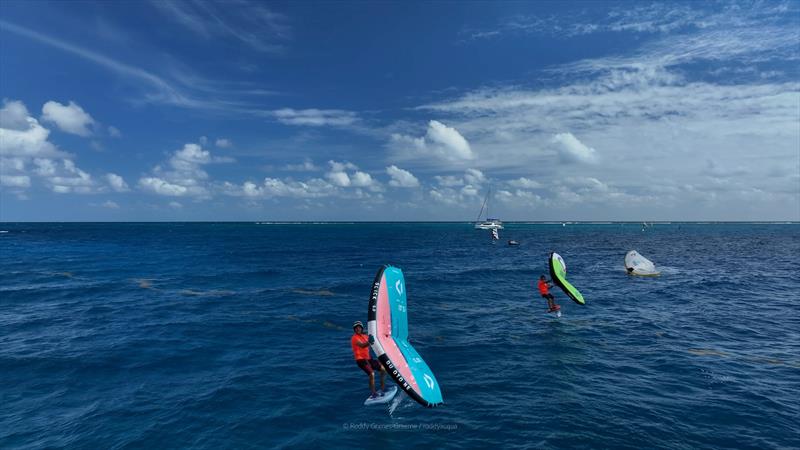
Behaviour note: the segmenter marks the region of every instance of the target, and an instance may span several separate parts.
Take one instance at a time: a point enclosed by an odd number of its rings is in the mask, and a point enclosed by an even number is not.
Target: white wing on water
[[[657,271],[654,264],[649,260],[634,250],[630,250],[625,257],[625,266],[628,273],[632,275],[647,276],[655,276],[661,273]]]

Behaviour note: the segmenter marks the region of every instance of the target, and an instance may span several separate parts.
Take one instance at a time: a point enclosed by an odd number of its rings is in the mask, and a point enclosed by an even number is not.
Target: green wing
[[[561,257],[556,252],[551,252],[549,260],[549,265],[551,278],[555,284],[565,292],[572,300],[581,305],[585,305],[585,301],[582,294],[566,280],[566,268]]]

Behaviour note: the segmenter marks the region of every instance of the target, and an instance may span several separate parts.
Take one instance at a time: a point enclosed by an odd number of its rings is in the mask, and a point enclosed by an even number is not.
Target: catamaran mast
[[[476,222],[480,222],[482,213],[483,213],[484,209],[485,208],[487,212],[487,219],[488,217],[488,202],[489,194],[488,192],[485,198],[476,221]]]

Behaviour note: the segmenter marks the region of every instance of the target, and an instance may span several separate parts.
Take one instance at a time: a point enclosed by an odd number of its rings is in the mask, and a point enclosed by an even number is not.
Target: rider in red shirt
[[[549,289],[553,285],[547,281],[545,275],[541,275],[538,284],[538,289],[542,297],[546,299],[548,303],[549,311],[547,312],[553,312],[559,310],[560,306],[555,303],[553,295],[549,293]]]
[[[353,325],[354,333],[351,339],[351,345],[357,365],[369,376],[369,385],[372,393],[371,398],[382,396],[385,389],[385,383],[384,383],[386,371],[378,361],[370,358],[370,354],[368,336],[363,333],[363,323],[357,320]],[[374,371],[380,371],[381,392],[377,393],[375,387],[375,382]]]

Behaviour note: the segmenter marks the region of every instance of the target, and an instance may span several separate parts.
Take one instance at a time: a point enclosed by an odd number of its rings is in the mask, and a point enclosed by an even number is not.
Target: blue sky
[[[492,214],[506,220],[800,220],[800,7],[797,2],[583,3],[547,2],[416,2],[380,3],[239,1],[65,2],[2,2],[0,21],[0,220],[474,220],[490,186]]]

